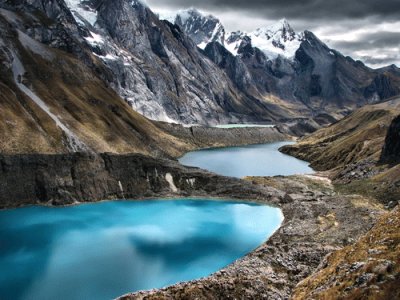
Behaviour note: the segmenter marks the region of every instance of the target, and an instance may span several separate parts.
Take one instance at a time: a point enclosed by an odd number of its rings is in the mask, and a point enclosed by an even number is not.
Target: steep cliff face
[[[185,123],[208,124],[248,121],[268,121],[289,116],[286,111],[270,112],[275,107],[270,107],[257,99],[241,92],[225,73],[207,58],[189,37],[178,27],[166,21],[162,21],[146,6],[139,1],[120,0],[116,1],[96,0],[89,1],[71,0],[34,1],[22,0],[16,2],[5,0],[1,0],[5,15],[8,11],[41,16],[35,19],[31,17],[20,22],[19,29],[33,39],[47,45],[70,53],[91,69],[112,88],[135,110],[143,115],[152,119]],[[22,22],[27,22],[29,29]]]
[[[202,49],[210,42],[218,42],[224,46],[225,40],[225,29],[221,23],[218,19],[211,15],[205,16],[200,12],[196,9],[192,8],[191,9],[179,11],[178,13],[174,15],[160,16],[160,19],[164,19],[179,26],[185,32],[189,35],[197,46]]]
[[[112,84],[115,88],[133,108],[148,117],[167,121],[172,120],[179,122],[190,123],[226,122],[248,117],[250,119],[257,114],[257,104],[254,104],[236,89],[224,72],[202,55],[192,40],[185,35],[178,27],[167,22],[160,21],[152,11],[138,1],[131,2],[122,0],[116,1],[101,1],[97,8],[98,12],[97,26],[101,29],[97,33],[108,41],[94,49],[100,48],[102,52],[98,52],[112,72],[116,75]],[[109,49],[108,42],[114,45],[115,50]],[[263,112],[262,107],[258,107],[259,116]]]
[[[86,38],[93,51],[104,62],[107,67],[115,76],[109,80],[111,85],[134,109],[148,117],[159,120],[189,123],[221,123],[243,121],[271,121],[271,109],[253,97],[249,97],[240,91],[227,75],[208,59],[195,44],[179,27],[165,21],[160,21],[152,11],[138,1],[131,2],[130,1],[97,1],[97,16],[95,27],[90,29],[90,36]]]
[[[396,163],[394,164],[400,163],[400,116],[399,114],[392,122],[389,128],[383,148],[380,160],[385,163]]]
[[[147,197],[183,197],[188,196],[229,197],[255,199],[261,196],[265,199],[269,199],[281,197],[282,193],[272,188],[264,188],[255,186],[237,179],[218,176],[195,168],[186,168],[173,161],[152,158],[141,155],[118,155],[106,154],[96,155],[80,153],[75,154],[53,155],[16,155],[12,156],[0,155],[0,209],[36,204],[46,205],[62,205],[75,204],[79,202],[92,202],[110,199],[135,199]]]

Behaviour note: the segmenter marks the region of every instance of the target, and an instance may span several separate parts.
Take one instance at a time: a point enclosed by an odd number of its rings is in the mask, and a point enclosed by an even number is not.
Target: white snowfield
[[[91,24],[93,27],[97,20],[97,12],[94,10],[89,9],[89,8],[81,3],[85,1],[78,0],[65,0],[66,3],[72,12],[75,19],[78,24],[84,25],[83,19],[84,20],[85,20],[90,24]]]
[[[234,55],[236,55],[240,45],[246,36],[250,38],[253,47],[256,47],[263,51],[269,59],[276,59],[279,55],[288,59],[293,59],[303,40],[303,33],[297,34],[293,30],[286,19],[282,19],[277,23],[265,28],[260,28],[250,33],[238,32],[234,32],[225,39],[225,47]],[[239,35],[240,37],[231,42],[233,35]]]

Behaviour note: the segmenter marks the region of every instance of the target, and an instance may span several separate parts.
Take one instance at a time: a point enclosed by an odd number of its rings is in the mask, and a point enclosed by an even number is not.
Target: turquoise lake
[[[265,144],[239,147],[234,147],[211,149],[202,150],[190,152],[179,159],[179,162],[184,165],[197,167],[208,170],[221,175],[241,178],[247,176],[274,176],[281,175],[285,176],[297,174],[309,174],[315,172],[309,167],[309,163],[279,152],[277,149],[292,142],[285,142],[277,142]]]
[[[204,277],[226,266],[262,244],[281,224],[283,217],[279,209],[266,206],[245,203],[218,201],[186,199],[182,200],[118,201],[87,204],[64,208],[34,207],[0,211],[0,299],[64,300],[111,299],[129,292],[145,289],[159,288],[179,282]]]

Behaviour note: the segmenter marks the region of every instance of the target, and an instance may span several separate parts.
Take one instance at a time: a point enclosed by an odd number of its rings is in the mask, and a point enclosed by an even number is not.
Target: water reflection
[[[284,145],[290,144],[290,142],[277,142],[267,144],[238,147],[232,147],[216,149],[201,150],[188,153],[178,160],[186,166],[193,166],[202,168],[222,175],[235,177],[256,176],[275,176],[280,175],[285,176],[299,174],[312,173],[313,171],[308,165],[308,163],[279,152],[278,149]]]
[[[0,212],[0,291],[1,299],[110,299],[128,292],[144,289],[158,288],[178,282],[203,277],[225,266],[261,244],[279,225],[282,219],[279,209],[249,204],[188,199],[176,201],[142,201],[108,202],[64,208],[33,207]]]

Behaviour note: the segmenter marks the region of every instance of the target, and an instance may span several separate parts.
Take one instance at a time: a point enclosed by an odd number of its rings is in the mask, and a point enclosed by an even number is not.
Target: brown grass
[[[398,209],[383,216],[375,226],[363,237],[353,245],[344,248],[330,255],[320,270],[298,284],[294,292],[292,299],[298,300],[303,299],[400,299],[400,211]]]

